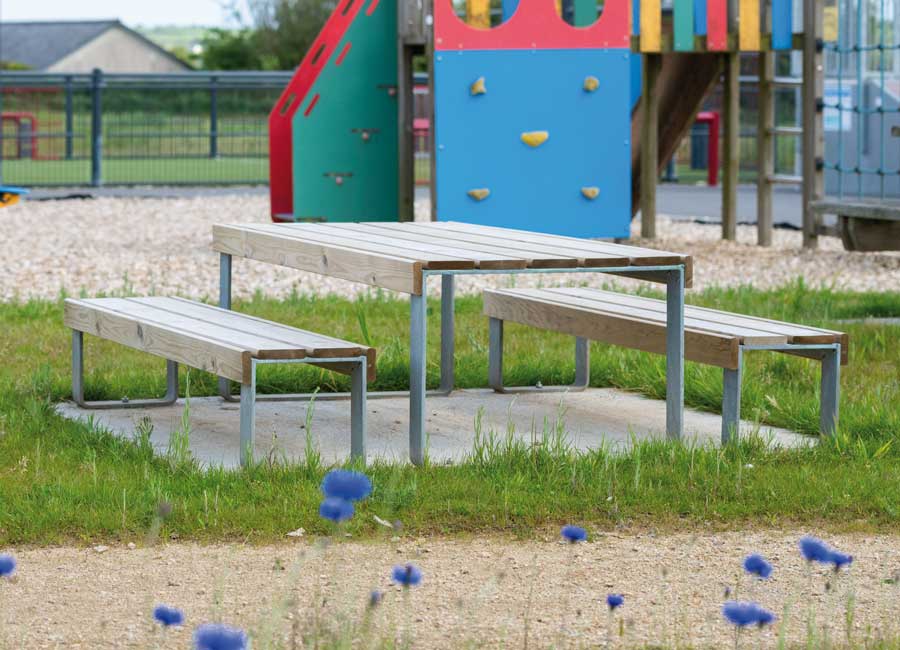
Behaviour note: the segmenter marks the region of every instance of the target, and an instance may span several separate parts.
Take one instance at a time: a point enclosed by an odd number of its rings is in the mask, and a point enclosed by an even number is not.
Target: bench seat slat
[[[368,380],[374,379],[375,351],[369,347],[187,300],[161,297],[145,298],[107,298],[84,300],[65,300],[65,324],[71,328],[99,336],[237,381],[243,381],[247,376],[251,358],[264,359],[322,359],[366,356]],[[326,367],[339,372],[350,373],[351,365],[332,364]]]
[[[664,355],[666,349],[665,326],[643,318],[637,318],[587,309],[576,306],[535,299],[508,291],[491,291],[484,291],[484,312],[487,316],[544,329],[548,329],[588,339]],[[737,368],[739,341],[736,336],[685,328],[685,357],[690,360],[725,368]]]

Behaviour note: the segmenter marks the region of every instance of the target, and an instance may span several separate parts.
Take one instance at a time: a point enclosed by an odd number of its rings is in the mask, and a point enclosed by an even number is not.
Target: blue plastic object
[[[435,53],[435,84],[437,203],[439,219],[584,237],[628,237],[630,232],[631,144],[631,105],[630,88],[631,62],[628,50],[484,50]],[[522,142],[523,132],[547,131],[547,141],[533,148]],[[486,94],[470,95],[470,86],[478,77],[485,77]],[[584,90],[584,79],[590,75],[599,79],[599,88],[592,93]],[[489,189],[488,197],[478,201],[467,193],[474,189]],[[600,192],[591,200],[581,190],[596,187]]]
[[[772,48],[776,50],[790,50],[792,43],[792,26],[793,28],[792,0],[772,0]]]

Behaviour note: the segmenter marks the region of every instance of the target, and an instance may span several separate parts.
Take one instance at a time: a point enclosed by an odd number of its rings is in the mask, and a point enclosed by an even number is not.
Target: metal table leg
[[[426,328],[427,320],[425,283],[423,280],[422,295],[411,295],[410,300],[411,317],[410,336],[410,404],[409,445],[410,459],[413,464],[421,466],[424,462],[426,363]]]
[[[669,438],[680,439],[683,433],[684,381],[684,266],[667,273],[667,289],[666,293],[667,311],[666,346],[666,430]]]
[[[740,346],[738,350],[737,365],[736,369],[723,368],[723,390],[721,444],[725,445],[733,439],[738,440],[741,417],[740,413],[741,401],[741,387],[743,355]]]
[[[455,369],[455,333],[454,310],[455,288],[455,277],[451,274],[445,274],[441,276],[442,281],[441,296],[441,371],[440,392],[450,393],[454,389]]]
[[[827,350],[821,360],[820,416],[820,431],[822,435],[831,435],[835,432],[838,422],[840,382],[841,345],[837,344],[834,350]]]
[[[232,255],[225,253],[220,253],[220,276],[219,299],[219,308],[231,310],[232,306]],[[218,377],[218,388],[220,396],[227,398],[230,397],[229,380],[223,377]]]

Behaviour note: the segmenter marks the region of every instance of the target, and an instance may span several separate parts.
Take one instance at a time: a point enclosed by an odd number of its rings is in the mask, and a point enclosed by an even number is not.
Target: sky
[[[0,20],[53,20],[102,19],[117,18],[129,26],[181,25],[226,26],[232,25],[220,0],[0,0]]]

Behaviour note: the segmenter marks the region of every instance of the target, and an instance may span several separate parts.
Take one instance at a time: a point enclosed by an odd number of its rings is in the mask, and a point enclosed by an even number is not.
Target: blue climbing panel
[[[437,215],[441,219],[583,237],[629,237],[631,216],[631,145],[630,57],[628,50],[509,50],[435,52],[435,118]],[[544,131],[549,135],[542,144],[532,147],[522,141],[521,134]],[[484,77],[485,94],[471,94],[470,87],[479,77]],[[592,76],[599,82],[592,92],[585,89],[585,79]],[[487,190],[488,195],[480,200],[468,194],[472,191]]]

